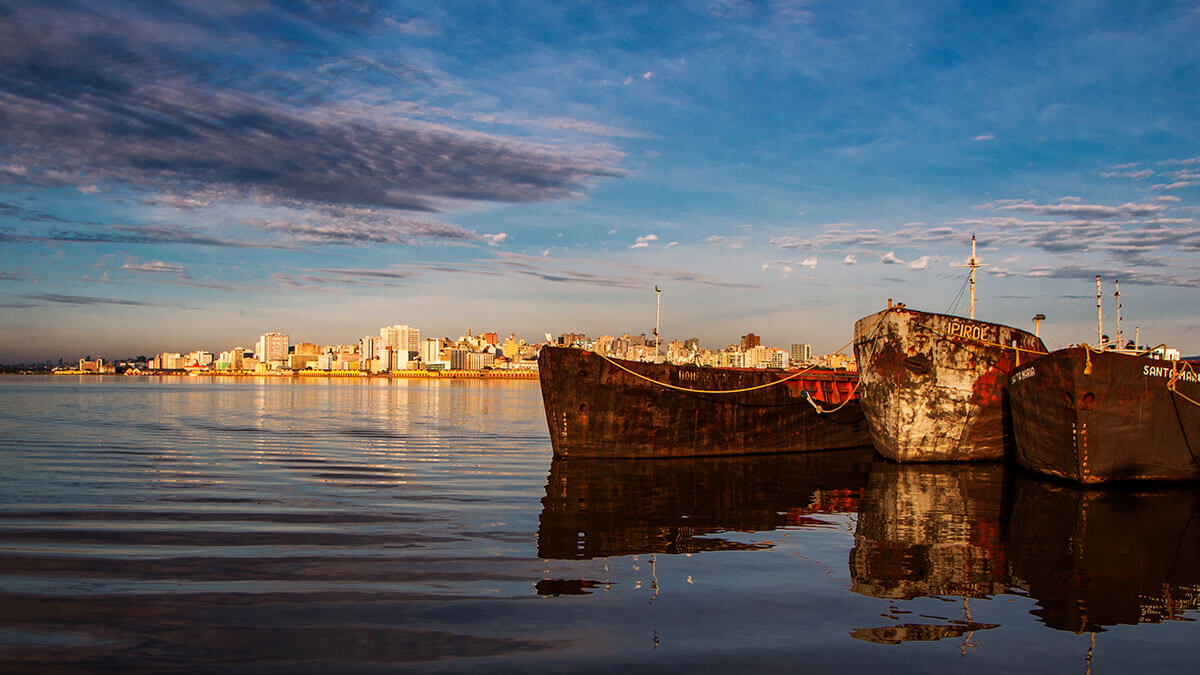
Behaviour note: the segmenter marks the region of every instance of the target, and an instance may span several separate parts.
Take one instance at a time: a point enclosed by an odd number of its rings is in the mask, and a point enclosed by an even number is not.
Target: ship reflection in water
[[[1108,626],[1184,619],[1182,612],[1200,607],[1200,491],[1183,487],[1115,490],[1082,489],[1024,477],[1014,482],[1007,548],[1011,583],[1035,598],[1041,608],[1035,612],[1044,624],[1057,629],[1076,632],[1097,632]]]
[[[850,591],[865,596],[895,601],[884,625],[852,629],[851,637],[884,644],[962,637],[966,648],[975,632],[999,626],[971,619],[972,602],[1000,595],[1028,596],[1038,605],[1032,612],[1049,628],[1079,633],[1103,631],[1107,626],[1194,619],[1183,614],[1200,607],[1200,492],[1188,488],[1122,489],[1084,489],[1038,478],[997,463],[901,465],[875,458],[866,449],[802,454],[650,460],[553,460],[537,534],[541,558],[578,559],[643,554],[671,554],[761,548],[721,533],[769,531],[781,527],[830,527],[821,514],[857,514],[853,548],[849,555]],[[898,603],[921,598],[955,601],[959,617],[913,616]],[[547,579],[537,586],[541,594],[588,593],[595,583]]]
[[[755,548],[759,546],[712,536],[724,532],[762,532],[784,526],[823,525],[818,514],[854,512],[866,482],[873,451],[869,448],[786,454],[636,460],[624,459],[552,459],[539,525],[538,552],[541,558],[580,559],[654,553],[666,554]]]
[[[951,637],[970,637],[974,631],[993,628],[998,625],[971,621],[967,598],[986,598],[1007,591],[1004,546],[1001,531],[1005,485],[1005,466],[995,463],[947,464],[897,464],[879,459],[871,468],[870,478],[862,501],[849,564],[853,592],[879,598],[909,600],[923,596],[959,596],[964,599],[962,617],[930,623],[907,623],[857,629],[850,634],[855,638],[888,644],[914,640],[925,641]],[[904,616],[895,611],[888,618],[898,622]]]

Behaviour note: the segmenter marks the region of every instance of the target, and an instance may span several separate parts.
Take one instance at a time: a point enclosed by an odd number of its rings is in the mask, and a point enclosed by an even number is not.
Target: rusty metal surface
[[[1126,480],[1200,480],[1200,407],[1170,392],[1166,386],[1172,370],[1171,362],[1112,352],[1089,352],[1084,346],[1058,350],[1014,371],[1009,388],[1016,441],[1016,460],[1021,466],[1037,472],[1086,484]],[[1176,381],[1179,393],[1200,402],[1200,382],[1191,374]]]
[[[631,375],[596,354],[578,349],[547,347],[540,352],[539,367],[543,399],[554,454],[561,457],[672,457],[808,451],[856,447],[871,444],[859,405],[853,398],[855,374],[817,369],[791,382],[739,394],[700,394],[673,390]],[[790,373],[752,369],[728,369],[621,361],[621,365],[656,381],[690,389],[728,391],[778,381]],[[839,411],[820,415],[800,392],[809,391],[826,409],[847,402]]]
[[[1032,359],[1034,353],[1046,351],[1041,340],[1028,332],[1003,325],[897,307],[862,318],[855,324],[855,354],[861,383],[858,393],[877,452],[897,462],[993,460],[1004,458],[1011,445],[1011,429],[1005,407],[1006,376],[1015,366]]]

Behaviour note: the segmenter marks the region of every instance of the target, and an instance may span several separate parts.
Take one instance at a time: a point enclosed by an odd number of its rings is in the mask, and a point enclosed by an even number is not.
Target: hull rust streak
[[[1006,412],[1007,373],[1047,351],[1039,338],[1028,332],[1000,324],[907,309],[900,305],[860,319],[855,326],[855,353],[860,379],[859,397],[878,453],[897,462],[995,460],[1003,458],[1011,444],[1011,424]]]
[[[807,451],[865,446],[871,441],[854,393],[855,374],[829,370],[812,370],[786,382],[778,383],[795,372],[754,369],[709,368],[625,361],[613,362],[591,352],[574,348],[544,347],[538,359],[542,393],[554,455],[561,457],[673,457]],[[726,394],[680,391],[656,383],[664,383],[690,390],[727,391],[777,383],[757,390]],[[834,412],[820,415],[805,393],[824,409],[841,408]],[[653,382],[634,375],[621,368],[638,373]]]
[[[1055,351],[1014,372],[1009,385],[1018,464],[1030,470],[1085,484],[1127,480],[1200,480],[1200,404],[1200,379],[1187,363],[1163,361],[1145,356],[1093,350],[1083,345]],[[1173,376],[1177,394],[1167,388]]]

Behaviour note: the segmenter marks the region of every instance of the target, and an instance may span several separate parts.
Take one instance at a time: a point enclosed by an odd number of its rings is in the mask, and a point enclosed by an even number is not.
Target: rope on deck
[[[1197,375],[1191,363],[1186,361],[1182,362],[1183,367],[1177,368],[1178,361],[1172,361],[1172,374],[1167,383],[1167,389],[1173,394],[1199,407],[1200,403],[1177,390],[1176,383],[1181,375],[1185,372],[1190,372],[1193,376]]]
[[[725,390],[704,390],[684,387],[665,382],[659,381],[630,369],[613,359],[603,354],[596,354],[624,372],[651,383],[666,388],[687,393],[708,394],[728,394],[743,393],[763,389],[793,380],[823,364],[832,354],[839,354],[854,343],[854,337],[850,341],[824,359],[802,370],[798,371],[776,381],[750,387]],[[830,410],[826,410],[817,405],[810,395],[809,400],[820,413],[834,412],[844,406],[851,399],[858,388],[860,383],[856,382],[849,398],[836,408]],[[883,312],[867,332],[875,330],[890,310],[891,308]]]

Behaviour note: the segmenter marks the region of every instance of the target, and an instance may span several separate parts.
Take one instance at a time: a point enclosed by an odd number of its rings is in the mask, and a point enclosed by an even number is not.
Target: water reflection
[[[553,459],[538,528],[538,556],[544,558],[581,559],[650,553],[679,553],[754,548],[758,545],[708,536],[722,531],[761,532],[784,526],[827,525],[813,514],[854,512],[865,483],[872,455],[870,447],[841,451],[771,455],[640,460],[612,459]]]
[[[854,638],[887,643],[969,635],[971,631],[996,626],[971,621],[969,600],[1017,591],[1030,595],[1040,606],[1033,613],[1048,627],[1078,632],[1097,632],[1107,626],[1185,619],[1184,612],[1197,609],[1200,591],[1200,492],[1188,488],[1100,490],[1078,488],[1011,471],[999,464],[899,465],[879,460],[873,465],[863,497],[849,563],[853,592],[893,600],[962,597],[961,616],[934,623],[901,623],[852,631]],[[903,621],[907,613],[893,605],[892,620]]]
[[[852,590],[859,594],[886,599],[909,600],[924,596],[961,596],[962,608],[957,617],[921,617],[923,621],[854,629],[851,636],[862,640],[887,644],[963,637],[965,650],[974,632],[998,626],[971,620],[968,598],[984,598],[1007,591],[1002,519],[1004,514],[1005,466],[997,463],[949,464],[898,464],[878,459],[872,466],[862,501],[849,562]],[[888,618],[898,622],[909,614],[894,605]]]
[[[1001,535],[1004,506],[1005,466],[996,463],[948,464],[897,464],[879,459],[872,467],[862,502],[849,563],[853,592],[880,598],[897,599],[946,595],[979,598],[1006,592],[1005,549]]]
[[[1033,597],[1041,608],[1034,612],[1047,627],[1076,632],[1093,632],[1118,624],[1158,623],[1167,620],[1186,620],[1182,612],[1200,607],[1200,491],[1190,488],[1166,488],[1105,490],[1083,489],[1021,475],[1015,476],[1007,546],[1011,583]]]

